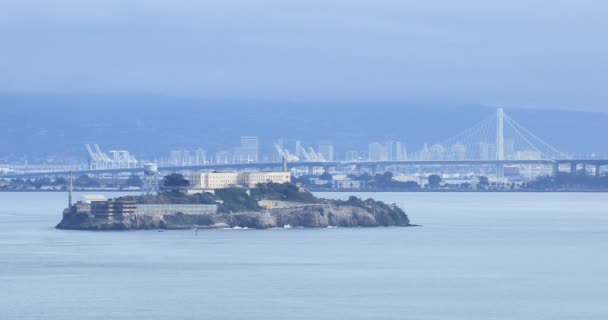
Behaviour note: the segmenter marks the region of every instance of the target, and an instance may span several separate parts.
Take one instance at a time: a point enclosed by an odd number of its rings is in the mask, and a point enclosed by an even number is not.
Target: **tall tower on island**
[[[70,169],[68,177],[68,209],[70,209],[72,207],[73,203],[73,173]]]

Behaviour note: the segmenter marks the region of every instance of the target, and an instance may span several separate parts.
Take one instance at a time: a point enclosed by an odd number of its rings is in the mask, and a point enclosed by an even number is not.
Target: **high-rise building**
[[[449,160],[457,160],[461,161],[466,159],[466,148],[467,147],[462,144],[459,143],[452,145],[450,149],[450,155]]]
[[[303,154],[302,156],[301,149],[302,147],[300,139],[295,142],[295,151],[294,149],[295,156],[299,158],[300,159],[302,159]]]
[[[516,160],[538,160],[542,159],[542,154],[540,151],[532,150],[521,150],[516,153]]]
[[[445,149],[442,145],[438,144],[435,144],[431,146],[429,150],[430,152],[430,156],[431,160],[435,160],[436,161],[445,159]]]
[[[387,152],[386,158],[387,156],[387,160],[396,161],[400,161],[405,160],[405,155],[403,146],[401,142],[395,141],[389,141],[385,143],[386,152]]]
[[[169,163],[174,166],[183,166],[192,164],[192,159],[191,154],[189,150],[180,149],[178,150],[171,150],[170,153],[169,159]]]
[[[495,144],[489,144],[489,149],[488,160],[496,160],[497,158],[497,149]]]
[[[318,150],[319,152],[323,157],[326,161],[334,161],[334,147],[332,144],[326,143],[322,143],[324,144],[320,144]]]
[[[217,151],[215,155],[215,163],[218,164],[226,164],[230,163],[230,153],[227,151]]]
[[[476,159],[479,160],[494,160],[496,157],[496,149],[494,144],[484,143],[486,142],[481,142],[477,144],[477,152]]]
[[[240,142],[240,146],[234,149],[234,163],[246,163],[259,162],[259,140],[257,136],[242,136]]]
[[[388,152],[385,144],[382,144],[377,142],[373,142],[368,145],[368,157],[369,161],[387,161],[388,159]]]
[[[359,159],[358,152],[355,150],[350,150],[346,152],[345,156],[345,160],[348,161],[355,161]]]
[[[258,136],[242,136],[241,139],[241,148],[245,149],[258,150],[259,148],[259,140]]]
[[[418,160],[426,161],[431,160],[431,154],[426,143],[424,143],[422,150],[421,150],[419,155]]]
[[[194,151],[193,160],[194,164],[198,165],[202,165],[206,164],[207,161],[206,156],[206,151],[200,148]]]
[[[505,139],[504,142],[504,157],[507,159],[512,159],[515,157],[516,157],[515,145],[515,141],[512,139]]]

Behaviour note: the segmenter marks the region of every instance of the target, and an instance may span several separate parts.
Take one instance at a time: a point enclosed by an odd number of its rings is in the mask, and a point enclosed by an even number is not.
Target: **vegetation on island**
[[[120,197],[116,199],[134,201],[140,204],[216,204],[218,200],[217,196],[211,193],[206,192],[202,193],[188,194],[175,190],[166,190],[168,191],[163,191],[158,194],[138,195],[129,195]]]
[[[283,184],[275,183],[269,183],[265,184],[259,184],[255,187],[249,189],[237,187],[218,189],[213,193],[207,192],[194,193],[190,194],[180,190],[167,188],[165,184],[163,191],[156,195],[146,195],[124,196],[117,199],[134,201],[140,204],[218,204],[218,212],[226,213],[248,211],[261,211],[264,209],[258,205],[258,200],[274,200],[289,201],[305,203],[317,203],[321,202],[308,191],[302,190],[293,184],[287,183]],[[170,180],[177,183],[177,186],[180,186],[181,175],[175,173]]]
[[[185,188],[189,186],[189,182],[182,174],[176,173],[172,173],[170,174],[165,176],[162,181],[162,185],[164,188],[171,189]]]
[[[225,188],[215,190],[215,193],[218,198],[221,199],[221,203],[218,207],[218,212],[225,213],[237,212],[246,211],[261,211],[263,208],[259,206],[257,201],[248,194],[247,189],[239,188]]]
[[[218,212],[222,212],[226,213],[244,211],[261,211],[263,208],[258,205],[258,201],[263,200],[273,200],[288,201],[306,203],[318,203],[320,200],[313,196],[310,192],[302,190],[295,185],[290,183],[278,184],[280,183],[266,183],[264,184],[258,184],[256,187],[248,189],[238,188],[228,188],[215,190],[215,195],[222,201],[218,208]]]
[[[320,201],[316,197],[309,192],[302,190],[296,185],[289,183],[280,184],[270,182],[272,183],[259,184],[254,188],[250,189],[250,193],[251,197],[257,200],[265,200],[263,199],[273,200],[290,201],[306,203],[317,203]]]

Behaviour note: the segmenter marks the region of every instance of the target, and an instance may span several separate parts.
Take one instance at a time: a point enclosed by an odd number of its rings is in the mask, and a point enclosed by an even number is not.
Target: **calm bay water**
[[[84,232],[54,230],[67,197],[59,193],[0,193],[0,319],[365,319],[608,319],[608,194],[602,193],[379,193],[358,195],[401,204],[415,223],[425,225],[417,228],[235,230],[183,231]],[[318,194],[325,197],[343,197],[347,194]]]

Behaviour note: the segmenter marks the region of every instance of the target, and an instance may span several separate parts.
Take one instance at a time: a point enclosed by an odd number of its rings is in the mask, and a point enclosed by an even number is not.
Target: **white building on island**
[[[259,183],[287,183],[291,182],[291,176],[290,172],[224,172],[220,173],[216,172],[207,172],[205,173],[196,173],[190,175],[190,188],[197,190],[205,190],[218,189],[236,186],[254,187]]]

